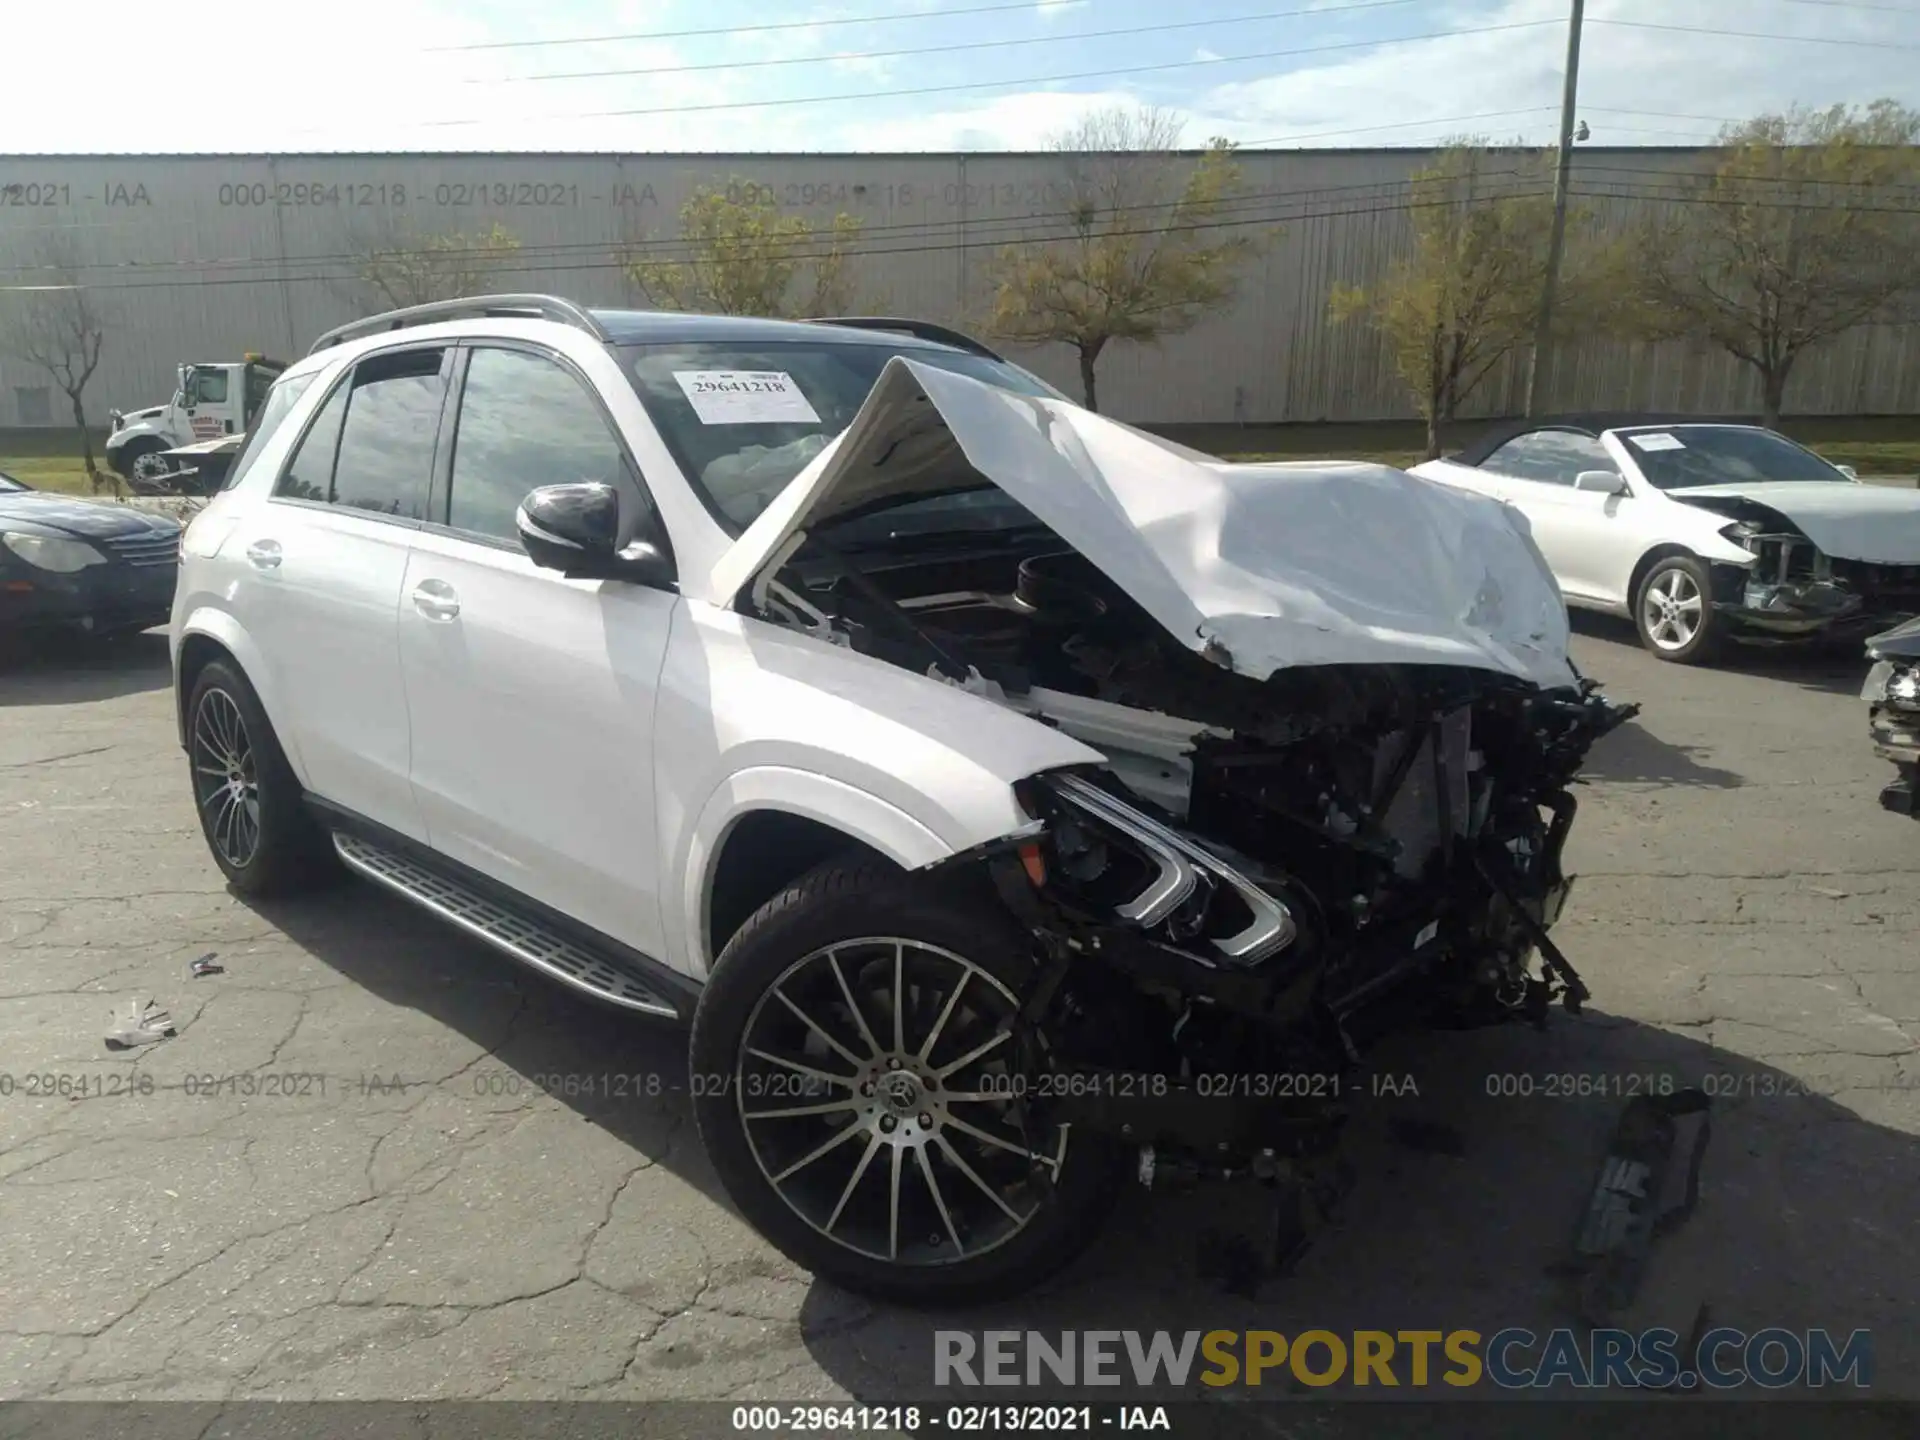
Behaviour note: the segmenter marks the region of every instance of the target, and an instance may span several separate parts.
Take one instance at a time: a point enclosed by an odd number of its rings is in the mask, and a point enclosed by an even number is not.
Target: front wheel
[[[114,459],[113,466],[124,478],[150,483],[170,468],[163,457],[166,445],[155,437],[130,441]]]
[[[747,1220],[797,1264],[852,1291],[905,1304],[962,1304],[1017,1295],[1070,1261],[1090,1241],[1116,1193],[1117,1152],[1098,1138],[1041,1122],[1031,1109],[1014,1023],[1030,968],[1023,937],[1013,923],[928,882],[875,864],[826,865],[799,880],[755,914],[728,943],[698,1004],[691,1045],[696,1120],[720,1180]]]
[[[1634,605],[1636,625],[1643,646],[1660,659],[1676,663],[1697,664],[1710,659],[1718,646],[1724,624],[1713,608],[1711,575],[1705,563],[1690,555],[1674,555],[1655,562],[1643,578]]]

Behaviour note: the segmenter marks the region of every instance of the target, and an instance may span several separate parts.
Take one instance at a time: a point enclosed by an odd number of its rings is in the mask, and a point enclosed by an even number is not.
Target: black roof
[[[1587,412],[1526,419],[1506,419],[1494,422],[1481,435],[1448,458],[1461,465],[1478,466],[1503,444],[1519,435],[1538,430],[1562,430],[1596,436],[1606,430],[1645,426],[1673,426],[1709,424],[1758,426],[1763,422],[1759,418],[1751,416],[1646,412]]]
[[[589,312],[613,344],[787,341],[813,343],[877,344],[881,339],[900,349],[952,350],[956,347],[897,332],[884,332],[813,322],[724,315],[608,309],[594,309]]]

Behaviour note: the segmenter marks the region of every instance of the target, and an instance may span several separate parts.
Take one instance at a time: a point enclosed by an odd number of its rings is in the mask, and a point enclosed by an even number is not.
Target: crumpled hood
[[[1865,643],[1869,651],[1882,656],[1907,660],[1920,659],[1920,617],[1915,617],[1882,633],[1869,637]]]
[[[108,539],[153,531],[175,531],[181,527],[171,518],[153,515],[127,506],[85,501],[33,491],[0,494],[0,529],[7,528],[10,521],[86,539]]]
[[[1702,486],[1671,490],[1665,493],[1678,500],[1725,498],[1742,499],[1770,508],[1788,520],[1827,556],[1873,563],[1920,564],[1920,490],[1853,482],[1802,481]]]
[[[1235,465],[1204,461],[1132,428],[1061,401],[1031,398],[898,357],[889,362],[854,422],[784,489],[713,568],[704,597],[728,605],[806,527],[871,506],[978,485],[978,475],[991,480],[1104,572],[1182,643],[1258,680],[1288,666],[1336,663],[1432,663],[1501,671],[1551,688],[1578,683],[1567,656],[1568,627],[1561,595],[1522,518],[1510,508],[1378,465],[1351,463]]]

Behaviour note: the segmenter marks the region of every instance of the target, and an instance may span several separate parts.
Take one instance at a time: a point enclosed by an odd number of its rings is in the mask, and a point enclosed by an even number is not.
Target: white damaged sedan
[[[1725,423],[1613,424],[1600,420],[1501,426],[1455,456],[1414,466],[1412,473],[1507,502],[1526,517],[1568,603],[1633,617],[1644,646],[1662,659],[1689,663],[1708,659],[1723,638],[1754,645],[1858,639],[1920,611],[1920,491],[1868,484],[1776,432],[1757,426]]]
[[[741,1213],[798,1263],[853,1289],[910,1302],[961,1302],[1025,1289],[1085,1246],[1124,1177],[1251,1176],[1323,1190],[1368,1043],[1396,1027],[1535,1022],[1589,992],[1548,933],[1566,900],[1572,781],[1594,740],[1628,716],[1575,672],[1554,579],[1511,510],[1374,465],[1226,466],[1081,409],[963,335],[910,321],[805,323],[583,309],[547,296],[421,306],[335,331],[279,379],[229,484],[188,531],[171,635],[186,772],[215,863],[243,894],[291,890],[343,865],[562,984],[633,1012],[692,1023],[690,1072],[661,1086],[687,1094],[714,1169]]]

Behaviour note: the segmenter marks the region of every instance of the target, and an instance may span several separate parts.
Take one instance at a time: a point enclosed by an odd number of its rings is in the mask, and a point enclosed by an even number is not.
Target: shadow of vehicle
[[[1709,752],[1708,747],[1675,744],[1661,739],[1634,719],[1601,739],[1590,753],[1580,775],[1585,779],[1609,782],[1728,789],[1737,788],[1746,783],[1743,775],[1699,762],[1694,755]]]
[[[1844,645],[1768,648],[1734,647],[1719,663],[1749,674],[1790,683],[1811,691],[1857,698],[1871,663],[1866,657],[1864,642],[1850,642]],[[1863,706],[1861,725],[1865,726]]]
[[[1864,642],[1849,641],[1843,644],[1830,642],[1783,646],[1767,646],[1733,643],[1723,646],[1709,669],[1780,680],[1822,693],[1857,695],[1868,668]],[[1656,658],[1646,652],[1631,620],[1582,608],[1568,611],[1573,633],[1620,646],[1657,664]]]
[[[172,682],[167,633],[162,629],[95,637],[59,634],[0,636],[0,705],[75,705],[167,688]]]
[[[1109,1230],[1081,1260],[1044,1289],[1003,1305],[933,1313],[868,1303],[814,1281],[800,1308],[801,1338],[813,1361],[838,1385],[867,1403],[978,1403],[1036,1398],[1033,1390],[959,1391],[934,1387],[935,1332],[1106,1330],[1352,1330],[1552,1328],[1575,1325],[1571,1282],[1559,1273],[1622,1101],[1631,1093],[1708,1081],[1718,1093],[1698,1215],[1660,1242],[1625,1327],[1669,1326],[1684,1336],[1705,1303],[1719,1325],[1873,1330],[1877,1395],[1909,1391],[1919,1323],[1909,1298],[1920,1260],[1910,1201],[1920,1189],[1920,1139],[1868,1121],[1781,1072],[1693,1037],[1592,1010],[1579,1019],[1557,1013],[1544,1036],[1518,1026],[1400,1036],[1373,1052],[1361,1081],[1346,1153],[1357,1177],[1336,1218],[1291,1274],[1246,1299],[1199,1275],[1199,1238],[1217,1229],[1257,1232],[1269,1214],[1257,1184],[1166,1194],[1130,1188]],[[420,1010],[486,1049],[489,1063],[526,1077],[660,1075],[660,1094],[548,1093],[725,1207],[689,1121],[685,1043],[678,1031],[602,1008],[523,970],[423,913],[358,881],[294,902],[250,903],[312,956],[391,1003]],[[1260,1401],[1379,1393],[1311,1390],[1276,1370],[1263,1388],[1217,1391],[1189,1382],[1185,1399]],[[1488,1434],[1481,1407],[1421,1407],[1424,1434]],[[675,1346],[673,1368],[726,1361],[728,1340],[692,1339]],[[1314,1433],[1381,1433],[1357,1406],[1314,1425]],[[1485,1382],[1471,1391],[1400,1389],[1381,1398],[1457,1399],[1502,1394]],[[1109,1402],[1140,1393],[1127,1387],[1072,1391],[1074,1403]],[[1249,1425],[1275,1426],[1294,1411],[1235,1406]],[[1460,1147],[1424,1143],[1433,1134],[1458,1135]]]

